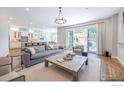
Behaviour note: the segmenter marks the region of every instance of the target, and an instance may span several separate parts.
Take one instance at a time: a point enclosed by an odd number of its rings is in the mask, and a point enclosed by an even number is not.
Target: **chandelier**
[[[55,18],[55,23],[58,24],[64,24],[68,21],[63,17],[62,11],[62,7],[59,7],[59,13],[56,19]]]

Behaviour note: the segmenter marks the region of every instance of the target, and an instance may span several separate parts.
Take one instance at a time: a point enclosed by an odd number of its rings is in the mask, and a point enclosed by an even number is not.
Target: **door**
[[[74,33],[74,40],[73,45],[76,46],[84,46],[84,49],[86,52],[87,48],[87,31],[88,33],[87,29],[78,29],[80,30],[75,30]]]
[[[96,45],[96,28],[94,27],[90,28],[88,30],[88,42],[87,40],[88,44],[88,51],[91,52],[96,53],[97,49],[95,48],[97,48]]]
[[[67,31],[67,47],[68,49],[72,49],[73,47],[73,31],[69,31],[68,33]]]

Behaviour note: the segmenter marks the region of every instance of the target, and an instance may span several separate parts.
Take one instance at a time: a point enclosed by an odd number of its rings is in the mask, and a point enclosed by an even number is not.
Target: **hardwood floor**
[[[104,81],[124,81],[124,66],[116,59],[108,57],[100,56],[99,56],[101,60],[101,80]]]

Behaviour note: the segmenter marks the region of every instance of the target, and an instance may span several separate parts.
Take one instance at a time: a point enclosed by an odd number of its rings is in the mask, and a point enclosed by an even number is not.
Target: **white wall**
[[[124,11],[124,8],[122,8],[122,9],[118,15],[120,16],[118,16],[118,27],[120,27],[118,28],[118,47],[117,48],[119,49],[117,50],[118,58],[120,61],[124,65],[124,45],[119,45],[119,43],[123,43],[124,44],[124,32],[121,32],[121,30],[123,30],[124,31],[124,29],[122,29],[122,26],[121,25],[122,16],[121,16],[122,11]],[[124,22],[124,19],[123,22]],[[124,27],[123,28],[124,28]]]
[[[114,15],[112,17],[112,35],[111,33],[112,37],[112,55],[113,57],[117,57],[117,46],[118,32],[118,14]]]
[[[104,38],[103,39],[105,46],[104,44],[104,49],[105,51],[109,51],[110,54],[112,54],[112,18],[111,17],[106,19],[105,19],[104,23],[105,21],[105,31],[103,32],[104,34]]]
[[[0,17],[0,22],[1,20],[0,25],[0,57],[5,56],[9,53],[9,33],[8,28],[9,30],[8,26],[9,27],[7,22],[8,21],[4,20],[5,19]]]

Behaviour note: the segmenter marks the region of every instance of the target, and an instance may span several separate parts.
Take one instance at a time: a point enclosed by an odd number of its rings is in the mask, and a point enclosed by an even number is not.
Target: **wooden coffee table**
[[[68,61],[65,60],[64,62],[59,62],[58,59],[62,59],[65,54],[64,53],[60,53],[60,54],[55,55],[48,58],[46,58],[45,63],[45,67],[48,67],[48,63],[51,63],[67,71],[72,73],[73,77],[73,81],[78,81],[78,73],[83,65],[86,65],[84,64],[88,65],[88,58],[84,56],[76,55],[74,56],[72,60]]]

